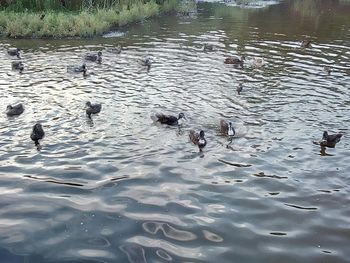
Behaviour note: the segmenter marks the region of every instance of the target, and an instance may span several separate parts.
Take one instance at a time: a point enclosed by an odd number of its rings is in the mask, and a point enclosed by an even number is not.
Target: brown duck
[[[240,66],[243,68],[244,60],[245,62],[245,58],[243,55],[241,58],[235,57],[229,57],[225,59],[224,63],[227,64],[231,64],[235,65]]]

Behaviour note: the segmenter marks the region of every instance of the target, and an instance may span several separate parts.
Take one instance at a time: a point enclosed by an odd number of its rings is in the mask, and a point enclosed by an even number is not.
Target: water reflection
[[[345,136],[335,149],[326,149],[312,143],[325,130],[346,132],[349,121],[349,29],[348,3],[339,1],[286,1],[261,9],[229,7],[223,3],[199,3],[196,17],[168,16],[147,21],[112,37],[78,40],[2,40],[0,46],[0,101],[3,106],[21,101],[27,109],[18,118],[7,118],[6,114],[0,114],[0,257],[10,262],[45,262],[49,261],[86,262],[204,262],[272,262],[287,258],[294,262],[347,261],[350,255],[348,251],[349,199],[349,144]],[[149,115],[158,112],[184,112],[189,120],[179,127],[166,127],[154,124]],[[67,73],[67,65],[82,65],[85,53],[103,49],[103,64],[87,63],[88,76]],[[26,69],[21,75],[11,71],[11,61],[4,52],[10,46],[21,46]],[[224,58],[242,55],[251,58],[263,58],[266,63],[261,69],[250,66],[239,68],[224,64]],[[43,121],[46,134],[42,150],[38,152],[29,138],[34,120]],[[204,129],[208,143],[202,154],[187,138],[190,129]],[[232,140],[219,134],[219,119],[231,120],[237,132]],[[87,119],[83,104],[89,100],[103,103],[102,113]],[[151,58],[152,66],[149,72],[140,63],[140,58]],[[303,39],[312,40],[312,47],[300,48]],[[107,51],[120,45],[124,48],[118,54]],[[204,42],[214,46],[213,51],[203,51]],[[307,5],[320,11],[316,14],[305,10]],[[238,83],[244,83],[243,93],[237,94]],[[332,68],[331,75],[324,72],[324,65]]]

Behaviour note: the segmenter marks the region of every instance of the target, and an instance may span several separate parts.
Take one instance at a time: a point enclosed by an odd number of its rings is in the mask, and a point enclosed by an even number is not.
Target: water
[[[21,116],[12,119],[0,114],[0,262],[282,262],[344,262],[349,262],[349,192],[349,129],[350,7],[346,1],[289,1],[259,9],[231,7],[222,4],[200,3],[196,14],[186,17],[165,16],[126,29],[115,37],[80,40],[1,40],[0,65],[0,101],[4,111],[8,103],[23,102],[26,108]],[[184,112],[189,121],[180,129],[155,125],[149,117],[154,112],[174,113]],[[87,63],[89,77],[67,73],[66,66],[80,63],[85,52],[103,50],[103,64]],[[238,69],[222,62],[228,55],[242,55],[265,58],[266,66],[260,69],[247,68]],[[325,156],[312,141],[321,139],[323,130],[345,134],[335,149],[327,149]],[[4,52],[8,46],[22,46],[25,72],[21,75],[11,70],[10,59]],[[208,144],[202,154],[187,140],[190,128],[205,130]],[[227,138],[220,136],[218,124],[221,118],[233,121],[238,135],[227,149]],[[29,139],[31,128],[37,120],[42,123],[46,133],[40,153]],[[102,112],[89,120],[83,111],[86,100],[103,103]],[[148,56],[154,62],[149,72],[139,65],[138,60]],[[120,55],[108,52],[107,48],[120,44],[125,48]],[[313,40],[313,48],[300,49],[300,41],[306,38]],[[214,52],[202,52],[202,45],[206,42],[216,45]],[[323,65],[330,65],[334,71],[328,76],[323,70]],[[245,86],[241,95],[237,95],[236,88],[240,82]]]

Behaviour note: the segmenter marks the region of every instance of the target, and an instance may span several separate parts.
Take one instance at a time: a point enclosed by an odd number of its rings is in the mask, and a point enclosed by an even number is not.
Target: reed
[[[15,38],[46,38],[81,37],[89,37],[107,32],[112,28],[143,20],[156,15],[162,12],[176,11],[181,6],[179,0],[138,1],[132,0],[71,0],[69,4],[80,10],[72,11],[65,11],[56,6],[57,1],[49,0],[23,0],[11,5],[0,11],[0,35]],[[27,6],[31,6],[30,10],[26,9],[18,12]]]
[[[134,5],[138,3],[143,4],[149,3],[151,0],[4,0],[0,1],[0,8],[4,10],[19,12],[30,11],[78,11],[87,10],[108,9],[113,8],[117,6],[129,6]],[[161,6],[164,4],[169,4],[169,0],[156,0],[156,4]]]

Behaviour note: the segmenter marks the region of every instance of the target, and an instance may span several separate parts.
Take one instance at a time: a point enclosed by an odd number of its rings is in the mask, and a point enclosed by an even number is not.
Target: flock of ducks
[[[159,113],[152,116],[151,117],[154,122],[172,126],[180,125],[182,120],[186,120],[185,114],[180,112],[178,116],[168,115]],[[325,130],[320,141],[314,143],[324,147],[334,148],[337,143],[341,140],[343,134],[339,133],[335,134],[329,134]],[[195,146],[196,144],[201,152],[207,144],[207,140],[205,138],[205,133],[202,129],[201,131],[189,130],[189,139]],[[40,150],[39,140],[43,139],[45,135],[42,125],[37,123],[33,126],[30,138]],[[221,119],[220,124],[220,132],[230,138],[232,143],[232,138],[236,133],[232,123]],[[21,115],[24,111],[24,107],[22,103],[14,105],[8,105],[6,111],[8,117]],[[91,114],[97,114],[101,112],[102,106],[100,103],[92,104],[89,100],[85,106],[86,115],[91,119]],[[239,57],[229,57],[224,60],[224,64],[231,64],[243,68],[246,60],[245,56]],[[82,73],[85,77],[87,73],[87,68],[85,62],[81,65],[77,66],[69,66],[66,70],[77,73]],[[87,61],[102,63],[102,52],[100,51],[95,54],[86,54],[84,58]],[[254,58],[249,62],[254,68],[259,68],[265,65],[263,58]],[[12,70],[18,70],[21,74],[24,69],[24,64],[20,61],[12,61]],[[19,48],[9,48],[7,51],[8,55],[15,56],[19,59],[21,59],[20,50]],[[140,61],[142,66],[146,67],[148,72],[151,69],[151,59],[147,58]],[[305,40],[301,42],[301,48],[311,48],[311,40]],[[214,51],[214,46],[209,44],[204,44],[203,49],[205,51]],[[121,52],[121,46],[109,49],[109,51],[118,54]],[[241,82],[237,88],[237,93],[240,94],[243,90],[243,85]],[[330,67],[326,66],[323,68],[329,75],[331,71]]]

